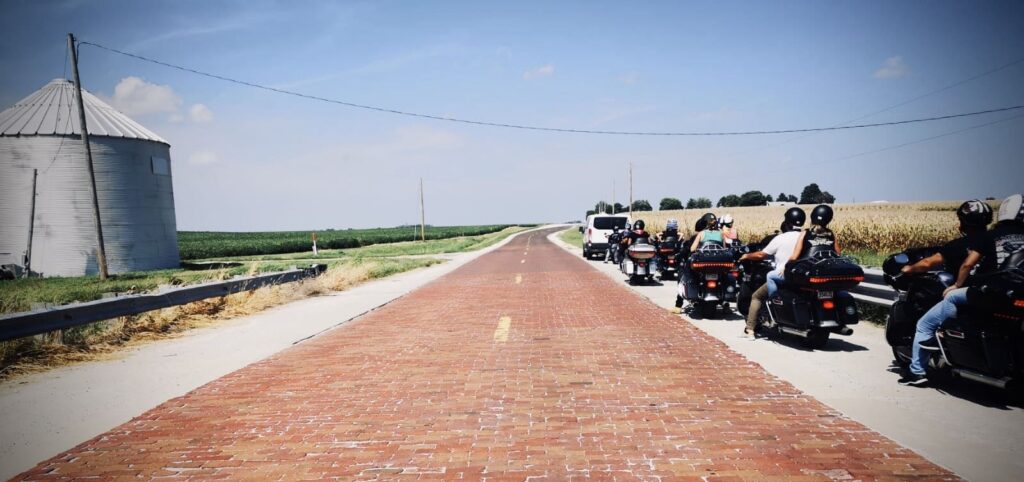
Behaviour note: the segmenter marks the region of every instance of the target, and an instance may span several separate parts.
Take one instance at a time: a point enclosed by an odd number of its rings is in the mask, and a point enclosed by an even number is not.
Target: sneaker
[[[898,380],[899,385],[910,386],[923,386],[927,384],[928,380],[926,376],[912,373],[908,373]]]
[[[680,307],[672,307],[674,308],[670,308],[669,311],[674,314],[681,314],[682,312],[682,308]]]

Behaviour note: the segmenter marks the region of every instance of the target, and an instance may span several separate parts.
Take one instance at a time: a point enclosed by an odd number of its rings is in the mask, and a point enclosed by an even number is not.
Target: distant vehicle
[[[631,225],[631,221],[628,215],[614,215],[595,214],[587,216],[586,226],[583,232],[583,256],[588,259],[596,255],[604,256],[608,246],[608,237],[612,232],[614,227],[618,227],[621,229],[627,229]]]

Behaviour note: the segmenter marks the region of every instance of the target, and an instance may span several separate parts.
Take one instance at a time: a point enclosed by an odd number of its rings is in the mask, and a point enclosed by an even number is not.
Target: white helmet
[[[997,222],[1009,221],[1024,222],[1024,197],[1020,194],[1014,194],[1004,199],[999,208]]]
[[[666,225],[666,229],[669,230],[678,230],[678,221],[675,219],[668,219]]]
[[[724,214],[726,215],[721,216],[719,220],[720,225],[726,226],[730,226],[732,225],[734,221],[733,217],[729,214]]]

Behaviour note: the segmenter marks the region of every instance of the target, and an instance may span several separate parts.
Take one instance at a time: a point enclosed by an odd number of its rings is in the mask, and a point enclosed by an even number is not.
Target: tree
[[[819,203],[828,204],[833,204],[835,201],[835,197],[828,192],[829,191],[824,191],[821,196],[819,202]]]
[[[611,214],[615,214],[624,212],[628,211],[627,207],[623,205],[620,203],[614,203],[613,209],[613,213]]]
[[[819,204],[822,192],[816,183],[811,183],[804,188],[801,194],[799,201],[800,204]]]
[[[683,205],[679,199],[673,198],[663,198],[659,204],[659,210],[674,210],[683,209]]]
[[[740,206],[762,206],[766,204],[766,199],[763,193],[759,191],[748,191],[740,196]]]
[[[688,200],[687,204],[687,208],[692,209],[706,209],[712,207],[712,203],[710,199],[703,197],[699,197],[695,199],[692,198]]]
[[[774,202],[774,201],[771,195],[767,195],[766,197],[766,201],[767,203],[771,203]]]
[[[606,202],[602,201],[598,201],[600,202],[596,203],[594,209],[593,208],[594,213],[612,214],[612,206]]]
[[[717,207],[735,207],[740,206],[740,197],[734,194],[730,194],[720,198],[717,204]]]
[[[632,205],[632,211],[653,211],[652,207],[648,201],[640,199],[641,200],[635,200]]]
[[[780,194],[775,199],[779,202],[788,202],[789,200],[789,196],[784,193],[780,192]]]

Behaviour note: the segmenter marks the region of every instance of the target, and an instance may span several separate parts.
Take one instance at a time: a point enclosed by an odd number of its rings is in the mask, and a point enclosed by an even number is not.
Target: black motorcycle
[[[622,250],[621,243],[623,235],[621,231],[612,232],[608,237],[608,246],[605,260],[610,261],[616,264],[621,264]]]
[[[833,251],[826,251],[791,263],[787,267],[785,283],[780,285],[776,294],[768,299],[758,316],[761,329],[766,333],[794,335],[802,339],[805,346],[812,349],[819,349],[827,343],[831,334],[850,335],[854,331],[848,326],[859,323],[859,315],[855,301],[848,291],[856,287],[864,278],[863,270],[852,259],[840,256]],[[769,271],[771,263],[744,263],[750,267],[744,269],[744,292],[749,294],[742,304],[749,311],[750,294],[760,286]]]
[[[688,298],[694,311],[704,318],[713,318],[717,316],[717,311],[720,306],[728,312],[730,308],[729,302],[736,300],[739,275],[736,262],[737,254],[734,250],[714,243],[710,243],[703,246],[689,256],[688,266],[692,279],[692,283],[688,289],[692,289],[693,293],[688,293]]]
[[[958,309],[958,318],[948,320],[938,329],[934,343],[926,343],[921,347],[932,352],[926,369],[930,380],[942,381],[954,376],[1000,388],[1016,385],[1019,389],[1024,376],[1024,270],[1018,267],[1024,257],[1024,253],[1011,258],[1000,271],[976,277],[968,291],[967,309]],[[902,274],[901,268],[937,253],[939,248],[919,248],[898,253],[887,258],[883,265],[885,282],[898,292],[898,300],[891,306],[886,325],[886,339],[892,349],[896,363],[905,370],[909,364],[917,320],[934,305],[942,300],[944,290],[956,281],[951,272],[933,271],[916,274]]]
[[[680,261],[679,256],[681,244],[681,240],[676,236],[668,236],[656,245],[657,250],[656,261],[660,279],[663,280],[670,280],[675,279],[678,275]]]

